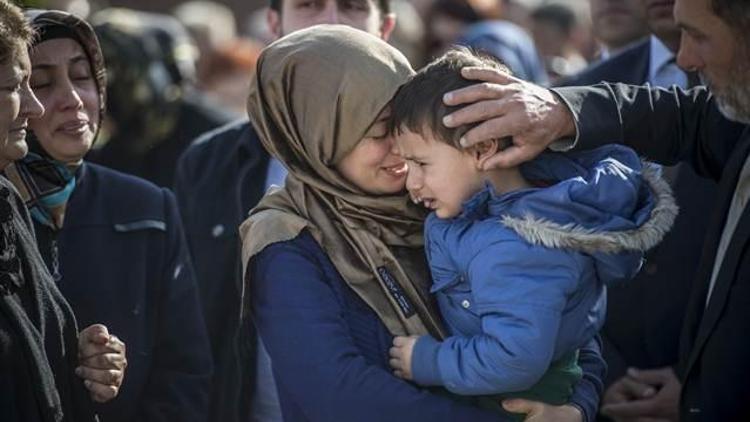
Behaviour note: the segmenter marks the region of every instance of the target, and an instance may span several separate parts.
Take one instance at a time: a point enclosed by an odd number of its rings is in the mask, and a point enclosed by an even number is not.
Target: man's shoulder
[[[235,159],[242,148],[247,148],[250,154],[265,154],[253,127],[247,119],[243,119],[225,125],[205,133],[198,137],[186,150],[181,156],[179,165],[183,171],[204,171],[208,167],[222,167],[226,165],[228,160]]]
[[[247,138],[255,138],[255,134],[251,124],[247,119],[243,119],[234,121],[207,132],[201,135],[193,141],[186,151],[184,156],[188,157],[194,155],[221,152],[227,152],[225,148],[235,148],[240,144],[240,140]]]
[[[610,82],[619,82],[631,84],[643,84],[646,80],[648,76],[648,67],[650,52],[650,42],[648,38],[632,45],[621,52],[607,59],[590,66],[575,76],[565,79],[558,83],[558,86],[580,86],[596,84],[603,81]]]

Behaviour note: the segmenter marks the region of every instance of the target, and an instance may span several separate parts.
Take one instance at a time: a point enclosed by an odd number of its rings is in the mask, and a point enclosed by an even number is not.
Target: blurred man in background
[[[590,0],[590,7],[593,35],[600,44],[601,51],[600,56],[603,60],[622,50],[631,44],[640,40],[648,35],[648,29],[641,0]]]

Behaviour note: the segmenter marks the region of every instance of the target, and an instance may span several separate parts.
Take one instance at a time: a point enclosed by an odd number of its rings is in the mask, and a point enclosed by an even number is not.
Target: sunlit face
[[[704,81],[715,96],[720,109],[728,119],[750,124],[750,60],[750,44],[748,35],[739,36],[720,18],[713,13],[709,0],[678,0],[675,5],[675,19],[683,30],[680,48],[677,59],[679,64],[683,69],[699,71]]]
[[[646,31],[645,18],[643,8],[639,0],[590,0],[593,30],[597,38],[606,45],[612,47],[622,47],[644,35]]]
[[[267,19],[272,33],[277,38],[295,31],[320,24],[339,24],[353,27],[382,38],[387,41],[395,25],[395,19],[393,15],[383,16],[373,0],[282,0],[281,13],[269,9]]]
[[[393,136],[387,135],[386,122],[388,115],[388,111],[383,111],[370,131],[373,136],[362,139],[351,152],[335,165],[336,170],[347,180],[352,183],[364,192],[375,195],[392,195],[403,191],[407,172],[407,167],[405,161],[395,153],[393,146]]]
[[[29,82],[31,67],[26,47],[18,45],[17,51],[0,64],[0,171],[9,164],[24,157],[28,150],[26,142],[26,130],[29,118],[40,118],[44,110],[30,89]]]
[[[35,46],[31,52],[32,73],[31,82],[32,88],[46,110],[44,116],[38,119],[31,120],[29,124],[43,149],[53,158],[64,163],[74,163],[80,161],[91,147],[99,124],[99,97],[95,80],[90,64],[84,51],[79,43],[69,38],[62,38],[44,41]]]
[[[461,212],[463,203],[483,187],[483,180],[482,173],[475,158],[471,154],[457,149],[447,144],[434,140],[425,139],[420,135],[407,130],[396,136],[397,152],[405,159],[408,165],[408,174],[406,180],[406,187],[412,199],[423,204],[427,208],[434,211],[439,218],[445,219],[455,217]]]

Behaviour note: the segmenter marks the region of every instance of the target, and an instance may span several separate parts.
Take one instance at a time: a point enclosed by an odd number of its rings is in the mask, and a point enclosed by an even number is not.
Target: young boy
[[[392,101],[390,125],[399,151],[410,166],[406,185],[413,200],[433,211],[425,222],[425,248],[434,282],[430,292],[434,293],[451,336],[441,341],[428,336],[395,338],[390,361],[396,375],[425,386],[440,385],[455,393],[465,395],[496,395],[533,399],[556,405],[565,404],[581,372],[577,364],[577,350],[591,340],[603,324],[606,306],[606,285],[632,277],[639,270],[643,252],[658,243],[671,226],[677,211],[668,186],[660,177],[658,170],[643,165],[634,151],[618,145],[575,154],[545,153],[533,161],[514,168],[483,170],[483,163],[504,146],[502,140],[490,140],[464,151],[458,141],[468,128],[448,129],[440,121],[453,110],[442,103],[444,93],[476,83],[462,79],[460,69],[468,65],[507,69],[491,59],[478,56],[465,49],[454,49],[425,67],[403,86]]]

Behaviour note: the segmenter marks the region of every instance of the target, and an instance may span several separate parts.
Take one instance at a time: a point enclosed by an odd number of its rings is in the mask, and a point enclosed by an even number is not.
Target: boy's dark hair
[[[442,124],[443,117],[462,107],[460,106],[447,106],[442,102],[445,93],[479,83],[461,77],[461,69],[468,66],[475,67],[490,67],[511,75],[510,70],[495,58],[477,53],[465,47],[454,47],[424,67],[402,86],[391,101],[391,114],[388,124],[389,134],[400,134],[406,129],[425,138],[433,138],[462,150],[459,140],[461,136],[473,126],[467,125],[456,128],[449,128]]]
[[[4,63],[11,58],[17,53],[19,48],[26,48],[31,41],[34,33],[26,21],[20,8],[6,0],[0,0],[0,63]]]
[[[379,8],[381,15],[385,15],[390,13],[390,0],[379,0],[374,3]],[[283,0],[269,0],[269,8],[277,12],[281,12]]]

